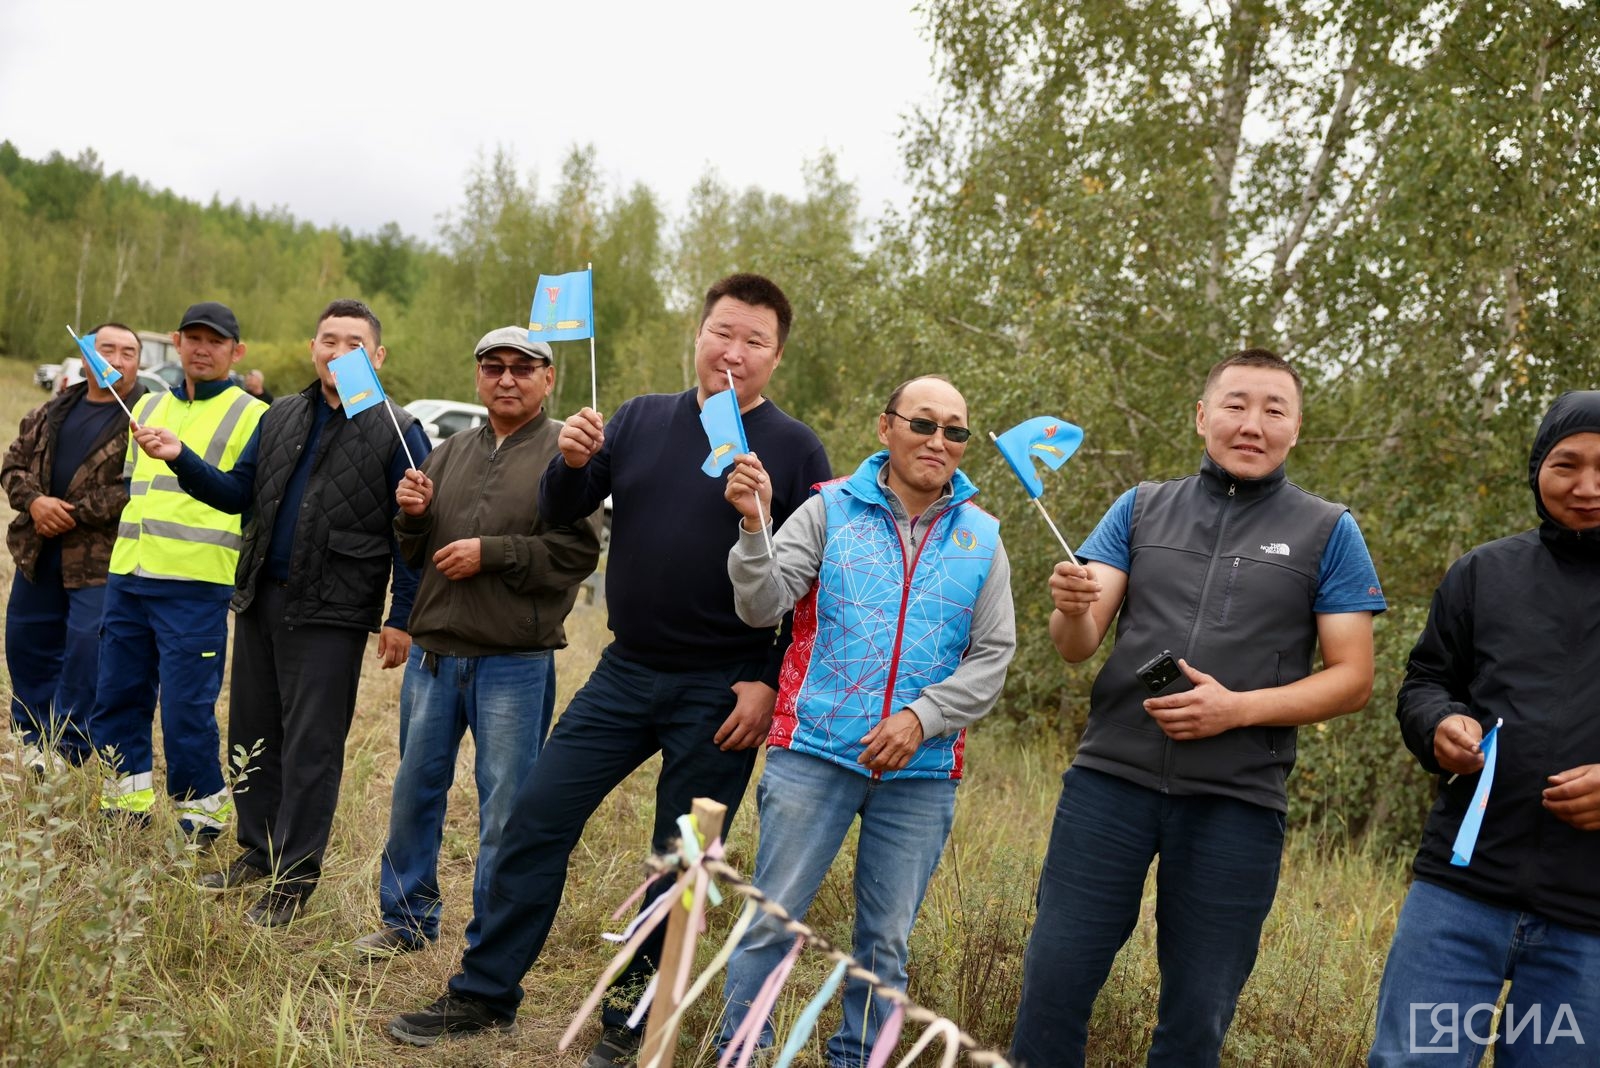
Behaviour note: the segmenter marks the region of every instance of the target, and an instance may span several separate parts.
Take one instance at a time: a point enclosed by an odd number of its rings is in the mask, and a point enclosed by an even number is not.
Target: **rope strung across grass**
[[[803,939],[830,960],[845,966],[845,974],[870,986],[877,995],[889,1001],[903,1018],[929,1028],[902,1064],[907,1063],[924,1049],[934,1036],[945,1037],[947,1044],[945,1065],[953,1064],[956,1051],[965,1051],[970,1064],[992,1068],[1010,1068],[1009,1062],[999,1053],[980,1046],[976,1040],[952,1021],[912,1001],[905,992],[886,985],[881,978],[855,961],[850,955],[804,923],[791,917],[781,904],[772,900],[742,873],[716,856],[701,855],[690,861],[678,852],[662,856],[653,855],[646,860],[646,867],[655,876],[680,875],[693,866],[699,866],[734,892],[755,903],[759,909],[781,921],[786,931]]]

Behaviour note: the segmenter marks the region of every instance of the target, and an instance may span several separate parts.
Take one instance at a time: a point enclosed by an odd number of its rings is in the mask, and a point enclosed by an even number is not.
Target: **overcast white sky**
[[[802,190],[801,164],[827,147],[837,154],[843,174],[855,181],[868,216],[908,198],[897,143],[902,114],[933,99],[932,54],[910,0],[809,0],[805,2],[462,0],[430,3],[284,0],[266,3],[74,0],[0,0],[0,135],[32,159],[94,147],[109,173],[120,170],[190,198],[285,206],[298,218],[368,231],[393,218],[409,233],[433,239],[438,215],[459,203],[465,174],[478,155],[506,145],[548,191],[572,145],[592,141],[608,182],[645,181],[678,215],[689,188],[709,163],[730,185],[794,194]]]

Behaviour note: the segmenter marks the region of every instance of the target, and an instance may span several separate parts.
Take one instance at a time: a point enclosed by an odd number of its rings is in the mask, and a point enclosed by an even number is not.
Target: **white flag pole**
[[[1030,496],[1030,500],[1035,506],[1071,562],[1076,566],[1081,566],[1051,517],[1042,504],[1039,498]],[[998,442],[996,436],[991,430],[988,435],[998,448]]]
[[[595,345],[595,323],[591,321],[590,326],[591,391],[592,409],[598,413],[596,356]],[[590,275],[590,290],[591,318],[593,318],[593,277],[592,262],[586,263],[586,269]]]
[[[397,433],[411,469],[417,469],[417,466],[405,440],[404,433],[400,427],[391,402],[385,395],[383,403],[390,416]]]
[[[134,420],[131,411],[113,386],[105,386],[128,417],[131,424]],[[66,328],[75,341],[82,342],[69,324]],[[87,368],[89,376],[95,375],[95,370],[91,364]],[[98,376],[95,376],[95,380],[98,385]]]
[[[774,554],[768,524],[758,491],[754,493],[756,506],[765,544],[767,557],[772,560]],[[725,370],[729,391],[733,395],[736,413],[738,409],[738,398],[731,375],[731,371]]]

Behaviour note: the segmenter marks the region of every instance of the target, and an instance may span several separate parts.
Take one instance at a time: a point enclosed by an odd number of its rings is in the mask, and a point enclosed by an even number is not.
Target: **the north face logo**
[[[1270,543],[1264,544],[1260,547],[1262,552],[1272,555],[1290,556],[1290,547],[1284,543]]]

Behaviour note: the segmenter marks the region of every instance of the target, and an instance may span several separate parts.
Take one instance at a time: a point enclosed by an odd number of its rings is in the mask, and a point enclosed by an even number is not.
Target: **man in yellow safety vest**
[[[110,563],[96,701],[87,726],[90,740],[109,768],[101,805],[143,821],[154,804],[152,726],[159,692],[167,769],[167,790],[188,833],[207,840],[222,832],[233,808],[219,760],[219,733],[214,711],[226,659],[227,617],[241,545],[240,517],[213,509],[183,492],[168,464],[145,455],[130,441],[127,467],[130,498],[122,513]],[[219,469],[232,468],[268,407],[229,381],[230,370],[245,354],[235,313],[218,302],[191,305],[173,336],[185,379],[169,393],[147,395],[132,411],[138,424],[168,429]]]

